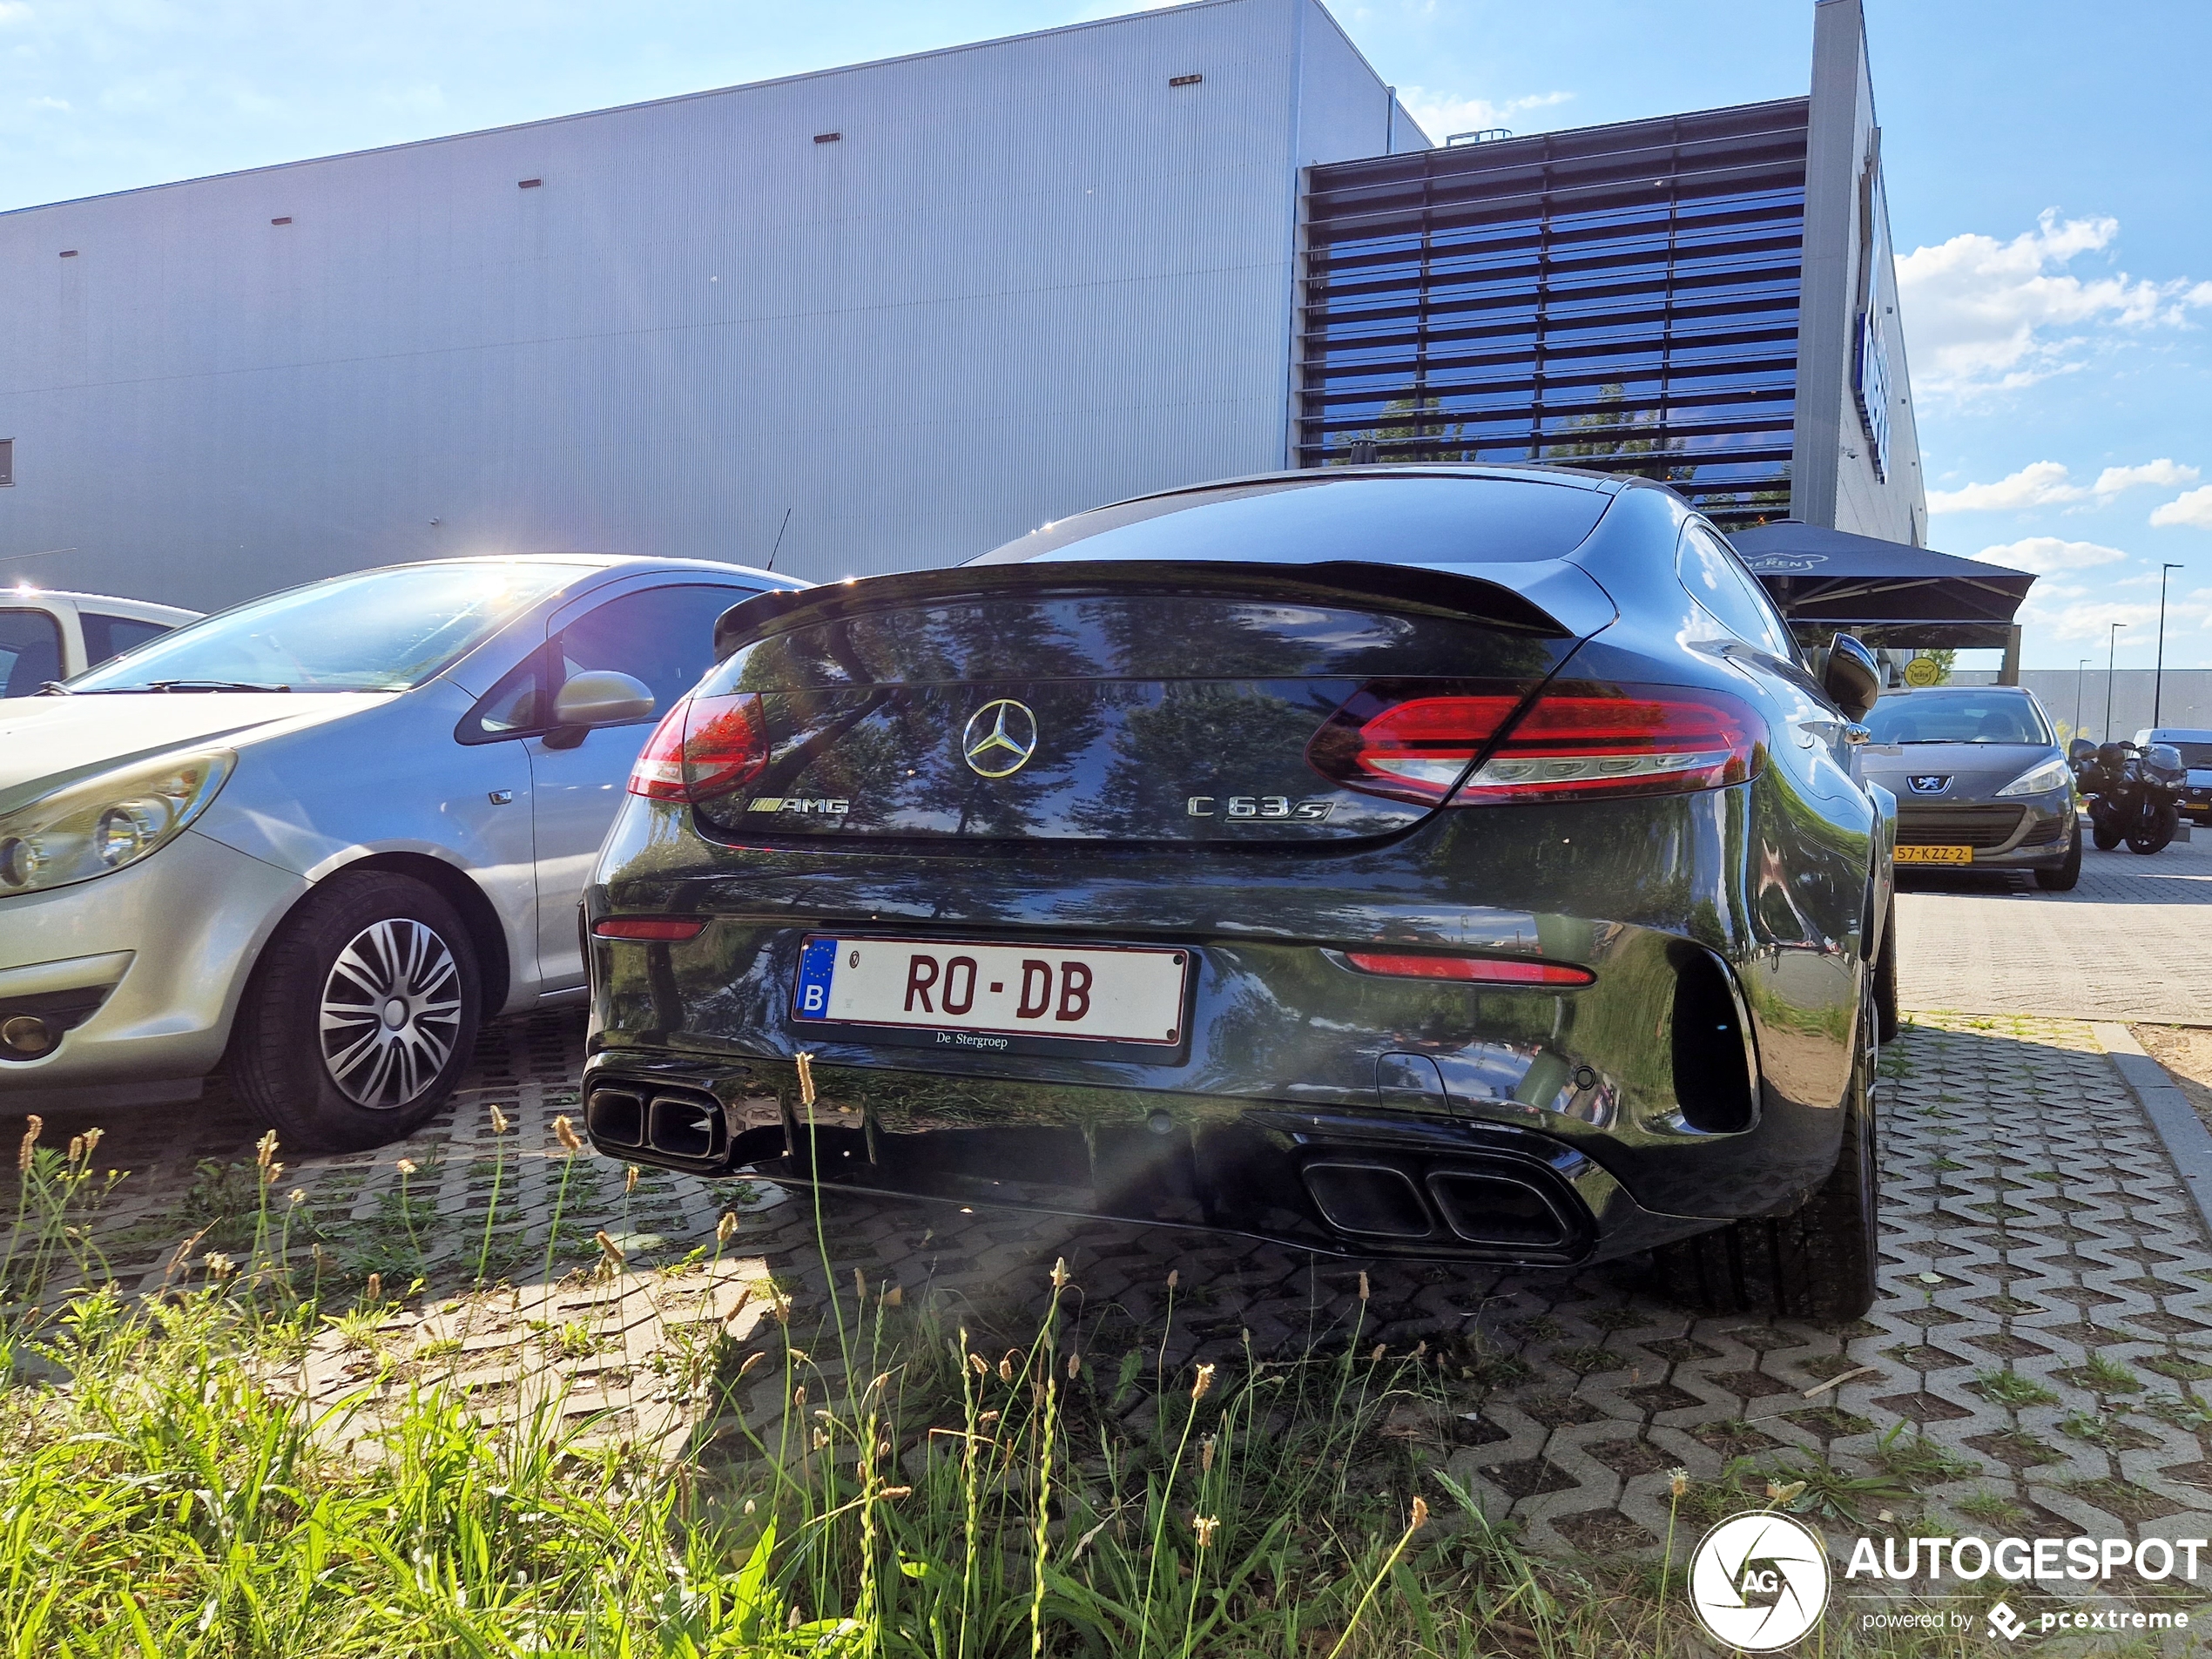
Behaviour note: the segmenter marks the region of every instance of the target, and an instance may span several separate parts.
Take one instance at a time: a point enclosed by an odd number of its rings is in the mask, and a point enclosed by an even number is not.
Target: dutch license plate
[[[958,1047],[1004,1051],[1015,1038],[1044,1038],[1175,1048],[1179,1045],[1192,952],[1164,948],[1075,948],[889,938],[817,935],[804,941],[794,990],[794,1021],[873,1027]]]
[[[1959,846],[1916,846],[1898,845],[1894,851],[1895,862],[1901,864],[1972,864],[1973,848]]]

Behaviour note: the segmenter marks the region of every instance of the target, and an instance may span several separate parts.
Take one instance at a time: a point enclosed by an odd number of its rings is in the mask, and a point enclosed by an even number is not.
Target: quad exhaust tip
[[[728,1150],[726,1120],[718,1100],[703,1091],[644,1086],[611,1085],[593,1089],[585,1103],[585,1126],[596,1145],[614,1151],[646,1151],[667,1159],[697,1164],[719,1162]]]
[[[1549,1255],[1573,1251],[1584,1230],[1574,1215],[1575,1201],[1505,1162],[1479,1164],[1465,1162],[1433,1165],[1338,1155],[1310,1160],[1301,1170],[1308,1191],[1324,1220],[1340,1233],[1384,1242],[1411,1244],[1447,1237],[1462,1244],[1526,1254]]]

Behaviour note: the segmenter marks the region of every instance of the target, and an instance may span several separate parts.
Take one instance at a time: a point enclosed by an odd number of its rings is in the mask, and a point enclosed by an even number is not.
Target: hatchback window
[[[2048,745],[2052,741],[2033,704],[2023,694],[1993,695],[1909,693],[1880,700],[1865,720],[1876,743],[1894,744],[1950,742]]]
[[[62,674],[61,637],[57,623],[46,612],[24,609],[0,610],[0,696],[10,698],[35,695],[46,682],[58,679]]]
[[[526,609],[578,574],[577,568],[530,563],[428,563],[341,577],[274,594],[178,629],[70,682],[71,691],[266,689],[305,691],[395,691],[408,689],[437,675]]]
[[[972,561],[973,564],[1071,560],[1219,560],[1286,564],[1344,560],[1417,565],[1561,559],[1589,536],[1613,496],[1593,487],[1521,479],[1416,475],[1332,478],[1325,470],[1306,477],[1183,492],[1119,503],[1051,523]]]

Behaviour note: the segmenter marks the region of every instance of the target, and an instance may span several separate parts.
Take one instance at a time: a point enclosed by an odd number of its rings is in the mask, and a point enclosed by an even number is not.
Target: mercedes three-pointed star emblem
[[[1012,699],[999,699],[980,708],[969,718],[963,732],[962,751],[967,765],[980,776],[991,779],[1005,778],[1020,770],[1034,756],[1039,740],[1036,717],[1026,705]]]

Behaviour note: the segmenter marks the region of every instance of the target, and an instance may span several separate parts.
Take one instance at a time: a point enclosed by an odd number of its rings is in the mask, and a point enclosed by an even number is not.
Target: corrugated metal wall
[[[1313,0],[1216,1],[719,93],[0,215],[0,436],[15,439],[15,488],[0,493],[0,576],[207,606],[348,567],[446,553],[566,547],[765,561],[789,509],[778,567],[819,579],[956,560],[1065,513],[1141,490],[1283,464],[1298,166],[1383,149],[1388,94]],[[1400,111],[1398,147],[1422,144]]]

